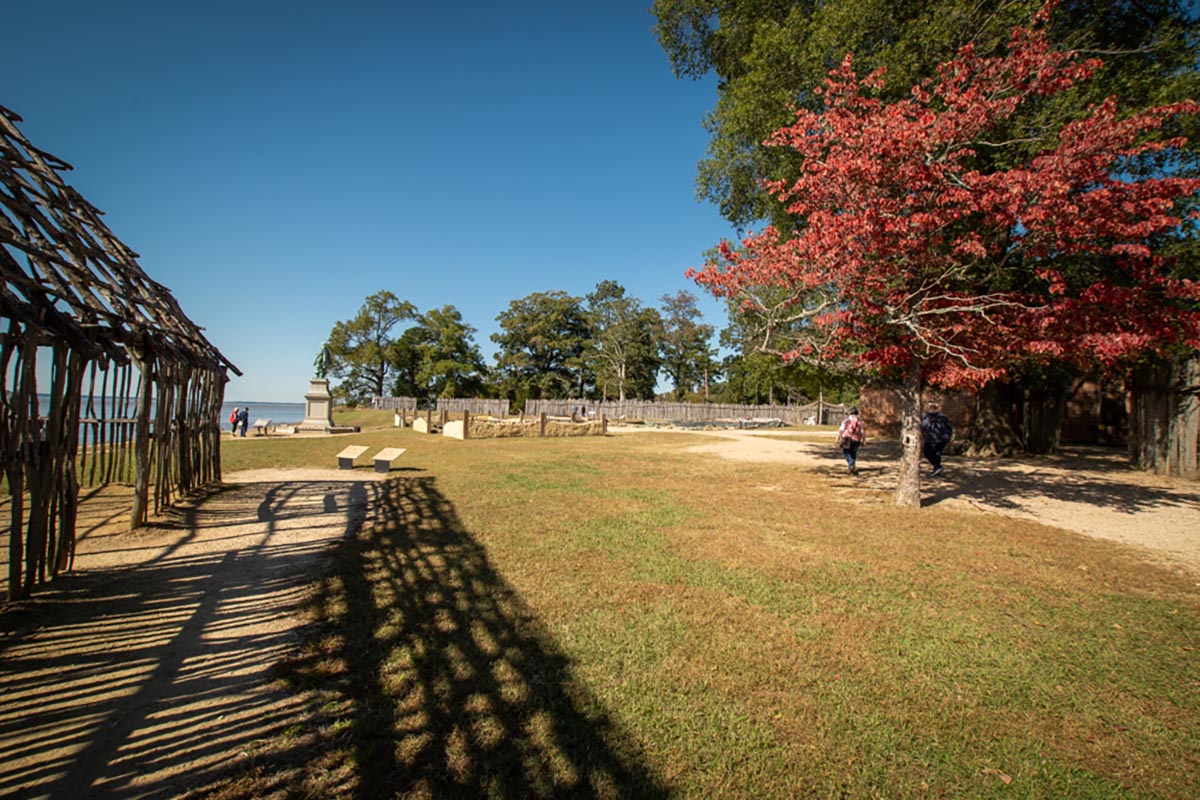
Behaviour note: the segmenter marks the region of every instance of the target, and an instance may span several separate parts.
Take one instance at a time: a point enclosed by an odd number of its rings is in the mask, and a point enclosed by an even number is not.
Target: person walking
[[[859,416],[859,408],[852,406],[849,410],[848,416],[844,419],[838,431],[838,442],[848,466],[848,473],[852,475],[857,473],[856,459],[859,448],[865,441],[865,427]]]
[[[942,460],[942,455],[945,448],[952,438],[953,434],[953,427],[948,417],[942,413],[938,404],[930,403],[921,421],[922,443],[923,455],[930,463],[932,467],[932,475],[937,476],[943,473]]]
[[[230,414],[229,421],[231,425],[231,434],[236,436],[239,422],[239,407],[234,407]]]
[[[239,409],[238,414],[238,422],[240,426],[240,436],[245,438],[247,434],[248,422],[249,415],[247,407]]]

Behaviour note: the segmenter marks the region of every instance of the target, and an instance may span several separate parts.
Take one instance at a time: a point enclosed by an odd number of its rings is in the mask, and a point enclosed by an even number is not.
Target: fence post
[[[470,412],[464,409],[463,414],[463,439],[466,440],[470,438]]]
[[[602,426],[602,435],[608,435],[608,418],[606,413],[602,413],[600,418]]]
[[[547,416],[545,412],[541,412],[539,416],[539,437],[544,437],[545,433],[547,420]]]

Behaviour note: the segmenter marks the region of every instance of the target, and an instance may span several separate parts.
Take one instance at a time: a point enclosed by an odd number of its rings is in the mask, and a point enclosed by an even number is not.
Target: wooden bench
[[[257,435],[265,436],[269,435],[269,430],[272,420],[268,419],[258,419],[253,424]]]
[[[349,446],[337,455],[339,469],[346,470],[354,468],[354,461],[369,449],[368,446]]]
[[[391,466],[391,462],[405,452],[406,448],[384,448],[373,457],[376,473],[389,473]]]

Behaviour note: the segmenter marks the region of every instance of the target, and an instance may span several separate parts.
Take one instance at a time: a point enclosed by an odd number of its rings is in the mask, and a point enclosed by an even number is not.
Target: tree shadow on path
[[[1078,446],[1064,448],[1060,454],[1019,458],[976,458],[948,455],[944,461],[945,473],[937,477],[930,476],[928,462],[922,461],[922,505],[934,505],[949,500],[961,500],[975,506],[1004,511],[1022,511],[1030,500],[1044,500],[1075,503],[1126,515],[1170,507],[1200,512],[1200,485],[1155,477],[1132,468],[1124,451],[1108,448]],[[873,489],[894,489],[901,449],[896,441],[873,441],[860,452],[859,482]],[[839,452],[825,451],[823,455],[837,474],[845,469]]]
[[[357,528],[365,495],[362,483],[333,481],[257,484],[227,488],[171,515],[153,528],[130,533],[95,525],[81,543],[75,572],[59,577],[35,598],[0,615],[0,796],[30,798],[170,798],[238,772],[255,743],[280,736],[305,709],[302,703],[270,682],[270,668],[296,650],[295,609],[312,574],[333,542]]]
[[[1200,483],[1154,475],[1132,468],[1124,450],[1086,446],[1070,446],[1055,455],[1014,458],[975,458],[951,455],[945,459],[943,475],[931,477],[928,462],[921,462],[922,506],[965,507],[1027,520],[1135,547],[1152,560],[1195,571],[1200,568]],[[827,449],[822,456],[838,490],[878,502],[891,495],[896,487],[900,448],[898,442],[872,442],[860,454],[858,476],[848,476]]]

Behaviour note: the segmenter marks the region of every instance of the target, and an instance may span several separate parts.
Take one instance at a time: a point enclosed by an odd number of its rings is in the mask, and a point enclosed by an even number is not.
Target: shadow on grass
[[[109,502],[92,503],[76,572],[61,577],[35,598],[0,615],[0,797],[258,797],[270,794],[375,798],[409,795],[435,797],[663,797],[668,791],[644,766],[642,754],[571,674],[571,666],[533,613],[501,576],[429,477],[382,481],[255,483],[216,492],[161,519],[153,530],[129,535]],[[297,658],[297,630],[286,620],[313,574],[323,575],[310,598],[323,622],[313,623],[311,646]],[[337,541],[332,562],[321,559]]]
[[[490,562],[487,552],[465,529],[431,477],[372,483],[367,530],[341,546],[335,571],[322,583],[314,601],[319,619],[313,648],[290,668],[291,680],[313,687],[327,710],[334,703],[341,709],[327,727],[343,731],[342,752],[320,766],[333,773],[351,764],[354,775],[344,775],[341,790],[358,798],[425,797],[664,797],[668,792],[644,766],[638,749],[571,674],[571,663],[556,648],[547,630]]]
[[[1119,513],[1129,514],[1172,506],[1200,510],[1200,488],[1147,480],[1144,475],[1130,466],[1125,451],[1111,448],[1076,446],[1064,448],[1060,454],[1017,458],[978,458],[950,455],[945,458],[943,475],[934,478],[929,474],[930,464],[922,459],[921,472],[922,505],[930,506],[952,498],[1001,510],[1021,511],[1028,501],[1041,499],[1082,504]],[[872,441],[859,455],[859,477],[870,480],[872,488],[894,489],[901,448],[897,441]],[[831,467],[841,461],[840,451],[825,454]]]

